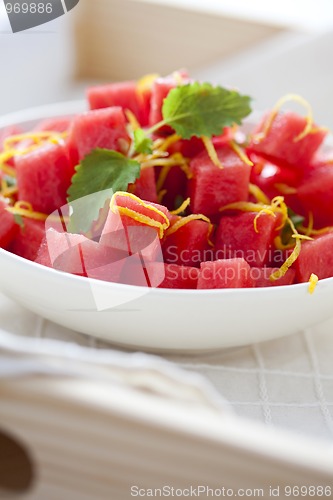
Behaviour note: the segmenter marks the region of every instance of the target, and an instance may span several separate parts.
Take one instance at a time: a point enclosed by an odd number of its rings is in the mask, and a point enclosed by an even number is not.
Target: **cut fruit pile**
[[[313,292],[318,280],[333,276],[333,151],[324,153],[321,147],[328,131],[314,124],[310,106],[298,96],[287,96],[268,112],[246,137],[238,127],[250,111],[249,98],[231,90],[191,81],[183,70],[164,78],[152,74],[137,82],[123,82],[89,88],[87,92],[90,111],[76,116],[44,120],[27,133],[14,126],[0,131],[0,247],[25,258],[61,271],[111,282],[153,287],[183,289],[242,288],[264,287],[309,282],[309,293]],[[280,110],[287,100],[296,100],[306,108],[307,116]]]

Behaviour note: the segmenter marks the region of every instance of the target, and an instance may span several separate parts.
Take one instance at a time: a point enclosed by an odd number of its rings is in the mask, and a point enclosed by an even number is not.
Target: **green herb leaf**
[[[106,202],[112,195],[115,191],[126,191],[129,184],[134,182],[140,175],[140,164],[137,162],[126,157],[119,152],[98,148],[87,155],[76,168],[76,172],[72,179],[72,183],[68,191],[68,201],[71,206],[70,222],[67,228],[69,232],[87,232],[90,228],[93,221],[97,220],[100,212]]]
[[[154,131],[164,125],[170,125],[183,139],[188,139],[194,136],[200,137],[205,136],[209,137],[221,134],[224,127],[230,126],[234,124],[241,124],[242,119],[251,113],[250,101],[250,97],[241,95],[236,90],[229,90],[219,86],[215,87],[208,83],[202,83],[196,82],[172,89],[165,100],[162,108],[163,120],[161,123],[155,126],[150,130]]]
[[[150,154],[153,152],[152,149],[153,142],[151,138],[147,137],[145,132],[143,129],[139,128],[135,130],[134,131],[134,148],[136,152],[146,154]]]
[[[22,228],[24,228],[24,223],[23,218],[22,216],[18,214],[14,214],[14,219],[15,223],[19,225]]]

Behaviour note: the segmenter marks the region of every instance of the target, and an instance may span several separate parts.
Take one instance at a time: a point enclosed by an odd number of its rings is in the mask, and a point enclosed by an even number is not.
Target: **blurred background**
[[[333,129],[333,106],[332,102],[333,76],[333,0],[280,0],[274,3],[263,0],[182,0],[80,0],[79,4],[68,14],[48,24],[20,33],[12,34],[5,11],[4,4],[0,1],[0,49],[2,64],[0,83],[0,113],[3,114],[29,107],[53,102],[83,98],[85,86],[90,83],[137,78],[151,72],[165,74],[179,68],[187,68],[194,77],[236,87],[254,98],[256,109],[263,110],[271,106],[281,95],[292,92],[301,94],[312,103],[316,121]]]

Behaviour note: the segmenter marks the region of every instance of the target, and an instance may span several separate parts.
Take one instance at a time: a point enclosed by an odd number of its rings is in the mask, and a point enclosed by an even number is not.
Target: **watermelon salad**
[[[251,98],[236,91],[191,80],[184,70],[165,77],[149,75],[139,80],[91,87],[87,91],[89,110],[77,116],[45,119],[28,132],[15,125],[0,131],[0,247],[19,256],[60,271],[116,283],[175,289],[207,289],[269,287],[309,282],[309,292],[313,292],[317,281],[333,276],[333,154],[322,147],[328,130],[314,123],[309,105],[299,96],[289,95],[282,99],[245,134],[241,126],[243,121],[251,112]],[[306,108],[306,115],[280,109],[288,100],[296,100]]]

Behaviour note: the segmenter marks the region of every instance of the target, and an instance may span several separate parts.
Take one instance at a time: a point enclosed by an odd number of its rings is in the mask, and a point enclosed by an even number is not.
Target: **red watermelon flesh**
[[[291,192],[297,190],[297,186],[303,175],[298,171],[286,165],[280,165],[253,154],[249,155],[254,164],[252,168],[250,181],[262,190],[270,200],[277,196],[283,196],[286,204],[296,213],[304,215],[304,210],[301,205],[296,192]],[[290,192],[285,191],[290,187]]]
[[[0,248],[7,249],[10,244],[19,230],[19,226],[15,222],[14,215],[7,211],[6,209],[8,205],[5,199],[0,198]]]
[[[201,138],[193,136],[192,138],[188,139],[181,139],[175,143],[171,145],[168,150],[171,154],[179,152],[186,158],[192,158],[200,153],[206,149],[203,143]],[[233,135],[233,130],[229,127],[225,127],[221,135],[212,137],[212,141],[215,147],[219,147],[227,144],[232,139]]]
[[[231,148],[226,146],[217,148],[216,149],[218,157],[224,168],[222,169],[213,164],[209,157],[207,152],[205,151],[191,160],[190,167],[194,177],[189,182],[189,195],[191,199],[191,211],[194,213],[201,213],[209,216],[217,213],[221,207],[234,202],[248,200],[249,183],[251,167],[245,164]]]
[[[179,207],[179,202],[177,206],[178,199],[182,199],[182,200],[186,198],[187,182],[187,176],[181,168],[177,166],[170,167],[170,169],[161,188],[161,191],[164,190],[166,191],[162,199],[163,204],[170,210],[174,210]],[[157,177],[157,183],[159,178],[161,171],[160,169],[156,169]]]
[[[49,214],[66,203],[67,191],[70,185],[73,173],[73,168],[71,164],[66,146],[59,144],[47,144],[31,152],[21,156],[17,156],[15,161],[17,172],[17,182],[19,194],[19,199],[31,203],[35,211],[37,211]]]
[[[135,254],[126,259],[123,266],[120,277],[120,283],[130,285],[149,287],[156,288],[161,284],[165,276],[165,271],[163,261],[158,258],[157,260],[153,261],[147,259],[142,255]]]
[[[283,276],[277,280],[270,280],[270,276],[280,268],[274,267],[265,267],[261,268],[253,267],[251,270],[251,276],[254,281],[256,287],[264,287],[277,286],[290,285],[294,283],[295,279],[295,273],[294,269],[289,268],[284,276]]]
[[[294,188],[298,184],[302,177],[301,173],[285,165],[280,165],[272,161],[267,160],[257,155],[253,154],[249,156],[254,164],[251,173],[251,182],[258,185],[267,195],[271,199],[276,196],[283,194],[279,188],[281,184]]]
[[[242,258],[235,258],[233,259],[222,259],[214,261],[206,262],[201,263],[197,287],[199,289],[239,288],[251,288],[255,285],[251,276],[251,269],[248,263]]]
[[[263,213],[257,218],[257,224],[258,234],[255,230],[254,225],[254,220],[258,213],[252,212],[245,212],[240,214],[232,216],[222,216],[216,234],[216,256],[219,258],[228,258],[243,257],[252,267],[261,267],[266,264],[269,258],[269,248],[273,241],[277,220],[278,219],[269,214]]]
[[[301,251],[299,256],[294,265],[296,272],[297,278],[299,282],[306,282],[309,280],[312,273],[316,274],[320,280],[326,278],[333,277],[333,232],[330,232],[311,241],[307,241],[302,243]]]
[[[89,278],[99,279],[105,281],[118,283],[119,281],[121,272],[129,256],[128,252],[122,251],[85,238],[79,245],[83,264],[85,273]]]
[[[162,282],[159,284],[158,288],[181,289],[196,289],[199,275],[199,270],[195,267],[178,265],[176,264],[165,264],[164,268],[165,270],[165,276]]]
[[[79,244],[87,239],[82,235],[59,232],[50,227],[46,232],[45,236],[40,246],[37,256],[35,260],[36,262],[61,271],[79,275],[85,275],[81,257]]]
[[[199,267],[202,261],[207,260],[205,256],[209,249],[208,239],[210,230],[209,225],[207,222],[200,220],[192,220],[181,227],[175,232],[167,235],[163,244],[163,254],[166,263],[175,264],[182,266]]]
[[[119,106],[125,110],[128,109],[136,116],[141,126],[148,126],[150,108],[151,90],[148,88],[141,92],[138,88],[137,82],[133,81],[126,81],[124,82],[120,82],[96,86],[88,88],[87,92],[87,96],[91,110],[100,109],[115,106]]]
[[[162,111],[164,100],[168,95],[171,90],[179,85],[179,80],[175,76],[175,74],[173,74],[163,78],[157,78],[153,84],[152,88],[151,101],[151,106],[149,118],[149,125],[152,126],[163,120]],[[189,79],[186,72],[179,72],[180,79],[182,84],[189,83]],[[172,128],[167,126],[159,129],[158,134],[163,134],[172,133]]]
[[[333,225],[333,165],[326,165],[311,169],[297,188],[297,192],[298,198],[303,207],[303,211],[307,214],[312,211],[314,222],[314,226],[318,228]]]
[[[81,159],[95,148],[103,148],[111,150],[115,150],[124,153],[128,151],[130,140],[126,128],[126,121],[122,108],[118,107],[112,107],[108,108],[89,111],[74,118],[69,139],[72,148],[76,147],[79,159]]]
[[[157,203],[158,200],[156,188],[155,171],[154,167],[150,167],[152,168],[147,168],[141,169],[140,176],[135,182],[133,186],[133,191],[135,195],[142,199],[146,200],[150,202]]]
[[[262,121],[254,131],[248,150],[257,154],[286,163],[302,170],[306,169],[314,155],[326,136],[326,132],[322,130],[307,135],[302,139],[295,142],[294,140],[304,129],[306,125],[306,119],[303,117],[291,112],[279,113],[274,120],[266,136],[263,140],[256,140],[255,135],[262,132],[267,116]],[[317,128],[315,124],[313,128]]]
[[[38,123],[34,129],[36,131],[51,131],[55,132],[62,133],[66,132],[70,127],[72,122],[72,118],[70,117],[60,117],[56,118],[52,118],[43,120]]]
[[[56,231],[50,227],[47,232],[42,242],[35,261],[41,264],[60,271],[102,280],[107,281],[118,282],[124,259],[129,255],[117,250],[115,250],[94,241],[88,239],[82,235]]]
[[[159,232],[159,228],[143,223],[140,219],[140,214],[146,217],[154,223],[165,224],[171,216],[167,209],[163,206],[145,201],[143,206],[137,199],[119,194],[116,197],[115,211],[110,210],[100,239],[101,243],[107,245],[123,250],[128,251],[132,254],[140,252],[144,254],[145,258],[149,260],[154,260],[156,253],[160,251]],[[117,211],[117,207],[124,207],[132,211],[134,218],[127,215],[121,214]],[[155,212],[154,208],[159,210]]]
[[[35,220],[23,217],[23,227],[19,227],[19,229],[9,248],[11,252],[26,259],[33,261],[36,259],[38,252],[45,235],[45,225],[44,221]]]

